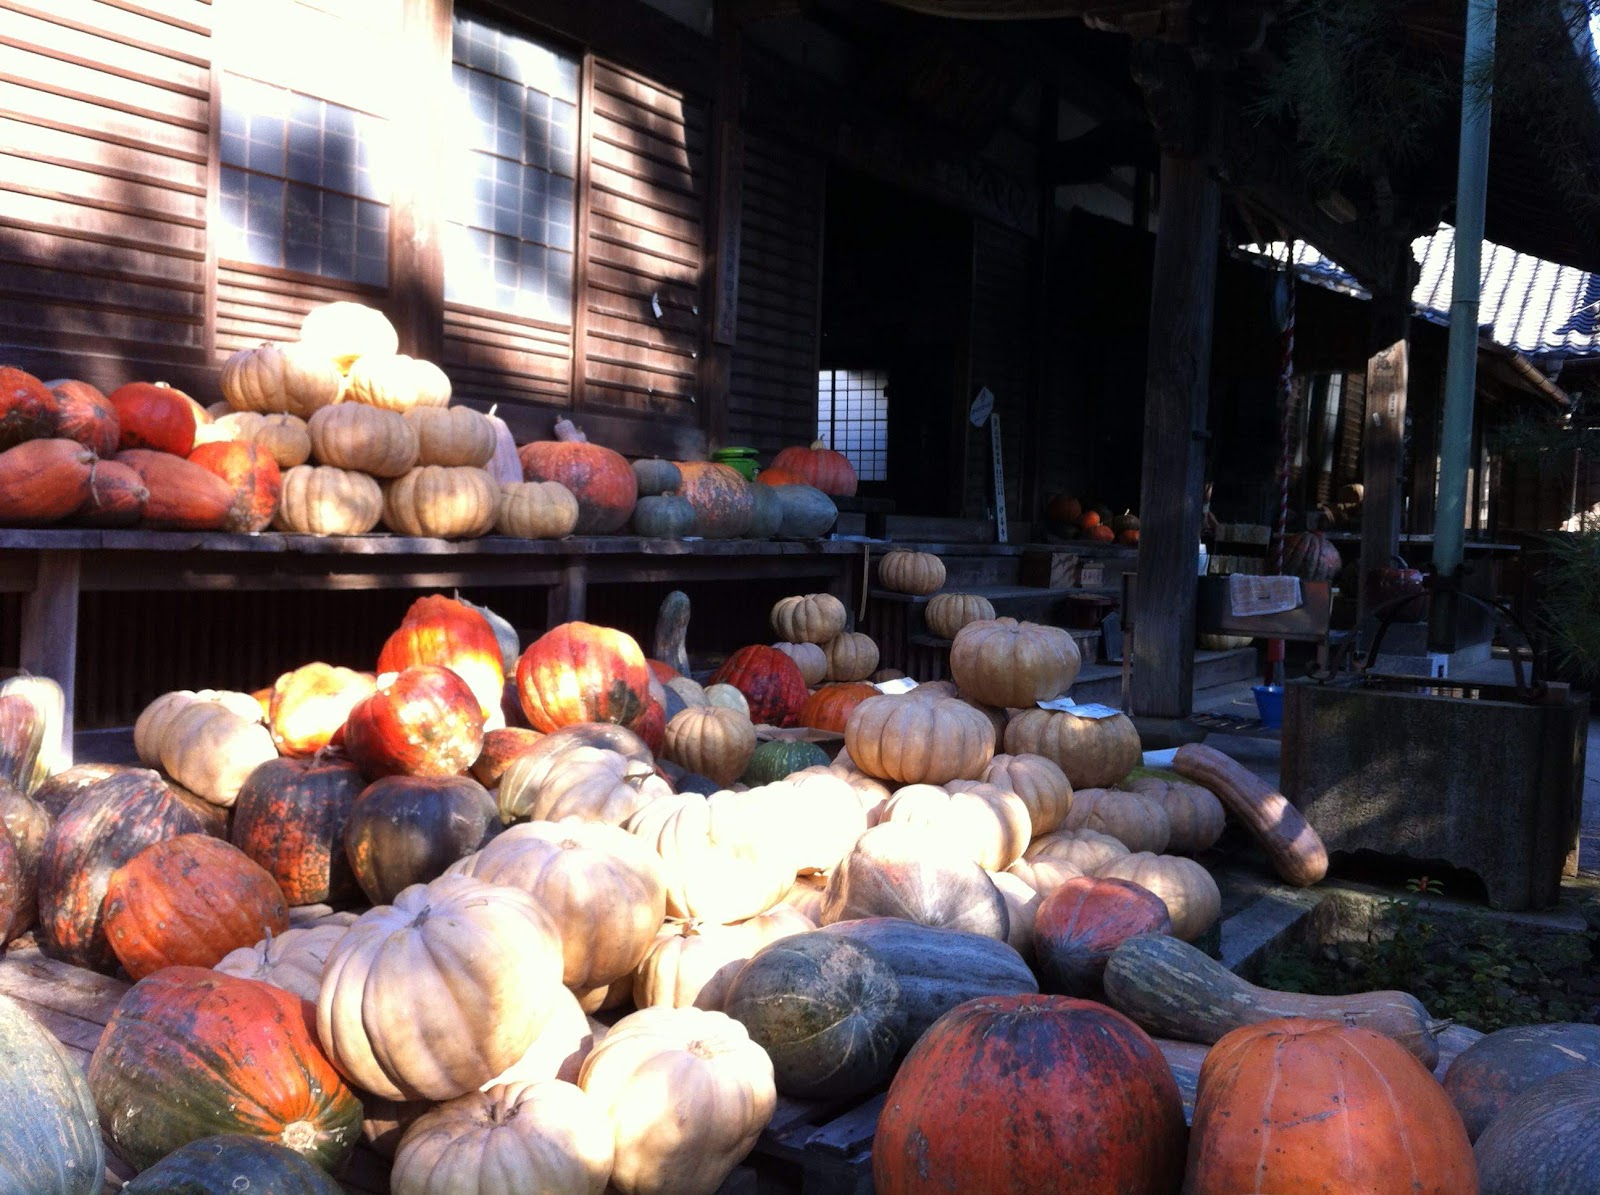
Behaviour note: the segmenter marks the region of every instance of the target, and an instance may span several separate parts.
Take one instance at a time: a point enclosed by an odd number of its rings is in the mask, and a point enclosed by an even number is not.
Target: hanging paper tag
[[[908,677],[903,677],[875,684],[875,686],[881,693],[889,695],[898,695],[906,693],[917,687],[918,682]]]
[[[1059,712],[1066,712],[1080,717],[1098,720],[1119,715],[1123,712],[1113,707],[1096,703],[1078,704],[1068,695],[1037,702],[1038,708]]]
[[[1143,766],[1150,768],[1170,768],[1175,758],[1177,748],[1167,748],[1169,749],[1147,751],[1143,753]]]

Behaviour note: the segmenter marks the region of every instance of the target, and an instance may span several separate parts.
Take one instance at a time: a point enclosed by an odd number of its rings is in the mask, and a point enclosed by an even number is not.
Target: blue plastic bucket
[[[1276,729],[1282,727],[1283,697],[1283,686],[1256,685],[1252,688],[1263,728],[1268,729]]]

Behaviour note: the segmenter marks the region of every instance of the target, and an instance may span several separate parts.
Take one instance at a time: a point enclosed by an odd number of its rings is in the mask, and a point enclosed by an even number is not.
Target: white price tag
[[[879,683],[875,686],[881,693],[889,695],[898,695],[906,693],[917,687],[918,682],[908,676]]]
[[[1147,751],[1143,753],[1143,766],[1151,768],[1170,768],[1175,758],[1177,748],[1167,748],[1169,749]]]
[[[1112,707],[1097,703],[1079,704],[1067,695],[1051,699],[1037,702],[1038,708],[1053,711],[1070,713],[1076,716],[1098,720],[1120,715],[1122,711]]]

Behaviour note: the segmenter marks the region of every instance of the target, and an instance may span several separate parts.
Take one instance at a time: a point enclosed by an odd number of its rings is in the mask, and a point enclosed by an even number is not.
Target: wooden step
[[[1254,677],[1257,671],[1257,656],[1254,648],[1241,648],[1222,652],[1197,651],[1195,655],[1194,682],[1193,689],[1197,691],[1234,683]],[[1121,702],[1121,668],[1119,662],[1104,664],[1085,664],[1070,692],[1071,697],[1080,703],[1093,702],[1119,707]]]

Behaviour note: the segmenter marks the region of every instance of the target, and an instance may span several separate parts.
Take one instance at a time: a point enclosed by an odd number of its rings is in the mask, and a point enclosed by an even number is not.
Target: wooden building
[[[384,308],[401,331],[401,349],[441,361],[464,401],[498,408],[521,439],[543,438],[562,414],[625,454],[691,458],[728,444],[772,450],[821,435],[855,456],[864,495],[893,503],[892,537],[992,543],[996,508],[989,432],[966,417],[980,390],[995,397],[1011,541],[1021,543],[1050,495],[1070,490],[1146,514],[1140,574],[1173,581],[1151,587],[1135,693],[1155,713],[1186,706],[1193,625],[1193,558],[1210,402],[1238,431],[1239,459],[1270,466],[1276,427],[1274,331],[1246,266],[1216,268],[1216,249],[1261,227],[1310,238],[1372,285],[1394,278],[1406,241],[1372,214],[1335,222],[1280,176],[1286,143],[1247,125],[1239,80],[1258,76],[1261,35],[1279,0],[1240,0],[1217,19],[1196,19],[1187,0],[1015,0],[979,11],[1072,20],[955,22],[975,7],[957,0],[0,0],[0,356],[43,377],[80,376],[103,386],[163,378],[211,402],[221,361],[241,346],[291,337],[312,305],[349,297]],[[201,627],[293,627],[301,657],[388,616],[396,594],[334,595],[86,595],[86,632],[113,643],[128,623],[169,624],[101,719],[156,691],[175,638]],[[1516,152],[1495,159],[1490,232],[1561,261],[1600,255],[1538,189],[1548,166]],[[1458,54],[1459,32],[1442,2],[1407,26],[1432,55]],[[617,588],[595,600],[598,613],[638,626],[658,593]],[[251,629],[251,668],[271,669],[276,631]]]

